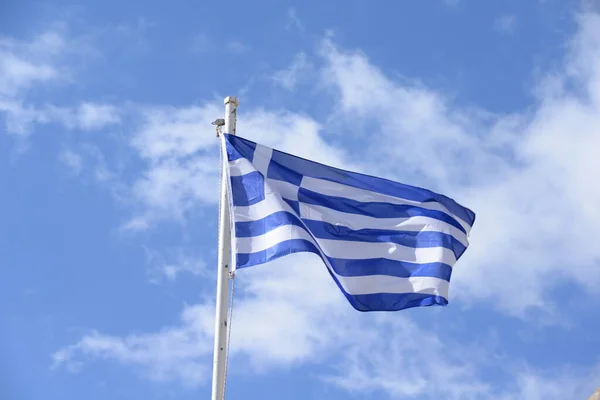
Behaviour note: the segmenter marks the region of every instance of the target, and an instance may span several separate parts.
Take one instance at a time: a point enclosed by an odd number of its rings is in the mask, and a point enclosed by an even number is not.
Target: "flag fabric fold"
[[[266,147],[234,135],[223,134],[226,150],[232,224],[232,251],[235,269],[259,265],[296,252],[312,252],[320,257],[337,285],[353,307],[360,311],[395,311],[413,307],[448,304],[448,289],[453,266],[468,248],[468,237],[476,214],[447,197],[428,190],[380,178],[343,170],[311,161]]]

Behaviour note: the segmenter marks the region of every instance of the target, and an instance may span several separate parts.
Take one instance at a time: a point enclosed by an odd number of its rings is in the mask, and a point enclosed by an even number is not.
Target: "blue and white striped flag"
[[[234,268],[243,268],[262,264],[292,253],[311,252],[320,256],[334,280],[353,307],[360,311],[394,311],[412,307],[448,304],[448,288],[453,266],[468,247],[468,235],[475,219],[475,214],[448,197],[423,189],[379,178],[338,169],[274,150],[236,136],[225,134],[231,204]]]

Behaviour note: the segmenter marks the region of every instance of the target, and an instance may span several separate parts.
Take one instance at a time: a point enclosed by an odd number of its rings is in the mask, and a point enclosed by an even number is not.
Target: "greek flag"
[[[224,134],[227,157],[233,245],[234,269],[259,265],[295,252],[311,252],[320,256],[333,279],[353,307],[360,311],[394,311],[418,306],[447,305],[449,284],[453,266],[467,248],[469,232],[475,220],[475,213],[447,197],[424,189],[331,167],[268,148],[237,136]]]

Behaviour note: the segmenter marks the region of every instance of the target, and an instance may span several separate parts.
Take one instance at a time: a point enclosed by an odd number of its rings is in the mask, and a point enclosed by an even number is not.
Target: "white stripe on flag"
[[[246,222],[259,220],[277,212],[286,211],[296,215],[295,211],[284,201],[277,195],[273,194],[265,195],[265,199],[257,203],[250,206],[236,206],[234,209],[235,222]]]
[[[256,168],[245,158],[240,158],[233,161],[229,161],[230,176],[242,176],[252,172],[256,172]]]
[[[377,242],[373,243],[367,242],[347,241],[327,239],[317,239],[318,244],[326,255],[333,258],[360,260],[374,258],[384,258],[397,261],[402,261],[421,264],[426,263],[442,262],[451,266],[455,264],[456,260],[454,253],[450,250],[442,247],[416,248],[403,246],[394,243],[384,242]]]
[[[261,173],[264,179],[264,183],[263,188],[265,196],[267,196],[272,192],[271,188],[267,184],[268,168],[271,160],[273,149],[257,144],[253,156],[252,164],[256,169],[260,173]]]
[[[262,251],[274,246],[282,242],[295,239],[304,239],[313,242],[311,235],[303,228],[295,225],[285,225],[276,228],[262,235],[250,237],[242,237],[236,239],[238,252],[243,253],[252,253]]]
[[[401,294],[406,293],[415,293],[437,295],[448,299],[449,282],[443,279],[428,277],[413,277],[405,278],[383,275],[344,277],[336,274],[336,277],[349,295],[359,295],[383,293]]]
[[[275,194],[279,195],[284,198],[289,200],[298,201],[298,196],[299,186],[293,184],[288,182],[272,179],[267,179],[267,185],[270,189],[269,192]]]
[[[266,179],[268,169],[271,159],[273,151],[272,149],[261,145],[256,144],[253,157],[252,164],[257,171],[263,174]]]

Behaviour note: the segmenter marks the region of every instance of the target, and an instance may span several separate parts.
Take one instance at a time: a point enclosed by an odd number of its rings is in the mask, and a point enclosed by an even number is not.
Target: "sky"
[[[477,214],[468,249],[453,270],[448,307],[416,308],[393,313],[359,313],[349,305],[316,255],[294,254],[265,265],[241,270],[236,276],[226,394],[228,399],[529,399],[587,399],[600,385],[600,244],[600,155],[600,8],[595,1],[521,0],[486,2],[472,0],[390,1],[252,1],[205,2],[29,1],[2,1],[0,17],[0,372],[0,398],[9,400],[50,399],[205,399],[210,397],[215,306],[219,147],[212,121],[224,116],[224,96],[239,97],[237,134],[250,140],[323,163],[428,188],[448,195]]]

